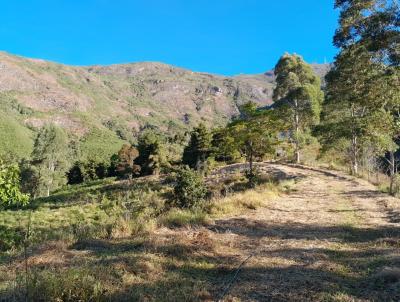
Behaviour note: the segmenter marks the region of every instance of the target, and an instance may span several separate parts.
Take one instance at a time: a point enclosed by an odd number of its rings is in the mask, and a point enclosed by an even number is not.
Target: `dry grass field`
[[[354,178],[341,173],[296,166],[266,164],[262,169],[278,175],[284,180],[279,189],[267,184],[217,200],[206,215],[193,224],[157,224],[139,236],[109,239],[92,239],[73,241],[52,241],[32,250],[28,258],[30,277],[28,288],[29,299],[35,301],[111,301],[362,301],[400,301],[400,201],[380,192],[365,180]],[[0,282],[12,282],[3,296],[5,301],[23,301],[25,290],[24,276],[25,262],[22,256],[3,258],[0,270]],[[184,213],[173,213],[176,219],[185,220]]]

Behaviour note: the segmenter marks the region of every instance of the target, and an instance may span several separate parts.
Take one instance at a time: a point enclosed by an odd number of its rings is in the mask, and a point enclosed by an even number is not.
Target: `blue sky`
[[[273,67],[281,54],[286,51],[301,54],[309,62],[317,62],[332,61],[336,51],[332,44],[332,37],[337,26],[337,13],[333,9],[333,0],[202,0],[9,0],[0,0],[0,49],[15,54],[76,65],[107,64],[146,61],[159,61],[199,71],[230,75],[242,73],[261,73]]]

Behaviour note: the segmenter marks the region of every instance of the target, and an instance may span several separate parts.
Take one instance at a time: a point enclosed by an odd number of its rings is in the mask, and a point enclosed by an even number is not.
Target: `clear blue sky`
[[[243,73],[261,73],[273,67],[281,54],[286,51],[301,54],[309,62],[317,62],[332,61],[336,51],[332,44],[332,37],[337,25],[337,13],[333,9],[333,0],[140,0],[0,0],[0,50],[29,57],[40,58],[75,65],[107,64],[144,61],[159,61],[200,71],[229,75]]]

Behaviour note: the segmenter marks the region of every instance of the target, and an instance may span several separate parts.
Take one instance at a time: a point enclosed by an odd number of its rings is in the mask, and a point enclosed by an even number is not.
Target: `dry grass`
[[[252,256],[242,268],[236,281],[222,301],[333,301],[337,302],[400,301],[399,273],[400,253],[400,233],[397,222],[393,222],[399,207],[398,201],[378,191],[368,182],[352,178],[340,173],[279,165],[273,165],[285,174],[293,175],[297,178],[281,185],[267,183],[255,189],[237,193],[217,201],[211,209],[210,219],[204,225],[195,212],[172,210],[160,220],[163,224],[139,235],[127,236],[132,231],[122,222],[114,239],[84,240],[71,244],[57,243],[29,252],[30,282],[30,300],[81,301],[214,301],[218,299],[238,267],[248,256]],[[14,297],[24,299],[23,257],[17,257],[2,265],[0,271],[3,297]]]
[[[195,226],[206,225],[209,221],[207,214],[201,210],[192,210],[188,209],[186,210],[173,208],[165,214],[159,218],[159,222],[163,225],[171,227]]]
[[[293,184],[293,181],[285,181],[278,184],[270,182],[270,183],[263,184],[254,189],[250,189],[242,192],[235,193],[226,197],[214,199],[210,208],[210,213],[213,218],[217,218],[224,215],[235,215],[242,214],[249,210],[255,210],[267,206],[270,201],[277,198],[282,194],[288,191]]]

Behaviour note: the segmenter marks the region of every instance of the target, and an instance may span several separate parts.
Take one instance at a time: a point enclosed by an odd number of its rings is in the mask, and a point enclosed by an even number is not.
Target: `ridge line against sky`
[[[0,49],[10,53],[31,58],[43,59],[68,65],[81,66],[144,62],[160,62],[196,71],[225,75],[248,74],[259,74],[271,69],[282,54],[286,51],[300,54],[310,63],[318,63],[331,62],[337,52],[332,43],[332,37],[337,26],[338,13],[333,9],[333,0],[308,0],[302,1],[288,0],[283,2],[259,0],[204,0],[200,1],[188,0],[153,1],[117,0],[62,0],[58,1],[44,0],[27,0],[25,1],[9,1],[2,4],[0,30]]]

